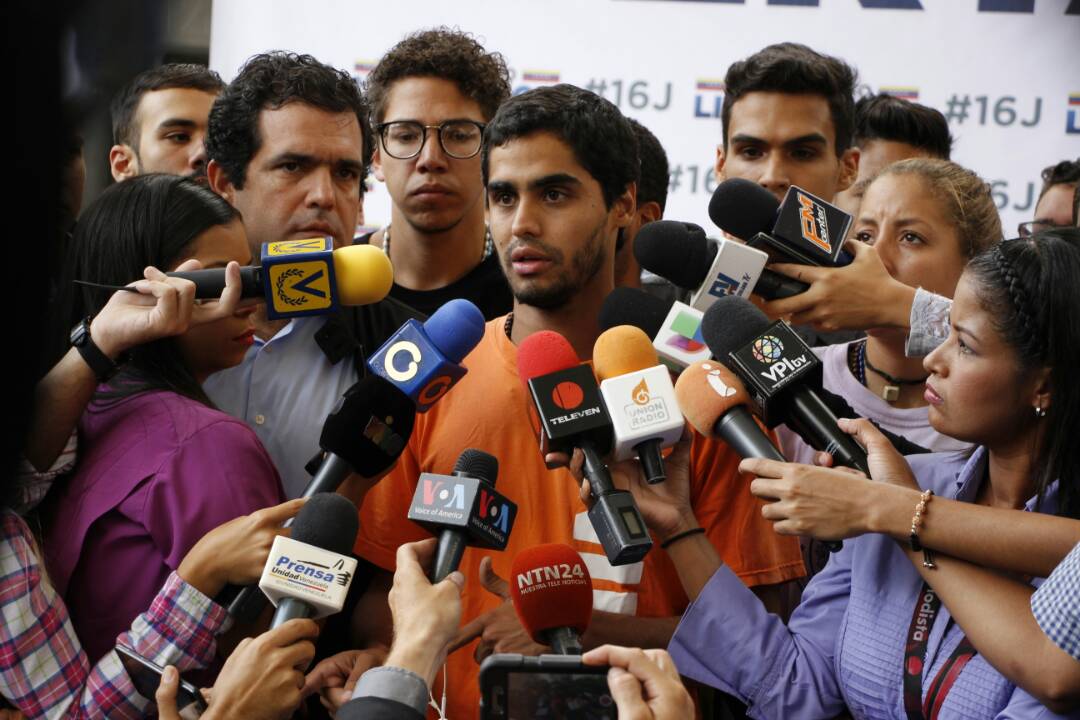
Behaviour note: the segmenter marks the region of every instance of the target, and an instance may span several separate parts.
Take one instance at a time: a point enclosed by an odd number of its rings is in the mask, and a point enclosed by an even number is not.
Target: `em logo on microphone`
[[[800,207],[799,212],[801,227],[802,238],[828,253],[831,254],[832,250],[828,230],[825,208],[817,204],[808,196],[799,191],[797,195]]]

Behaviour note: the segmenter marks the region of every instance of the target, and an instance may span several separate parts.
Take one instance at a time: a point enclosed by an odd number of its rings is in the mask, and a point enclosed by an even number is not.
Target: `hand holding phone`
[[[607,675],[607,682],[620,716],[661,720],[675,720],[694,716],[694,704],[682,682],[672,659],[666,650],[631,648],[609,645],[603,645],[584,654],[581,659],[586,665],[600,667],[610,666]]]
[[[575,716],[582,713],[595,720],[616,720],[619,711],[608,687],[608,668],[604,666],[585,666],[580,656],[556,655],[543,655],[532,657],[515,654],[493,654],[484,660],[480,669],[481,701],[481,720],[523,720],[527,718]]]

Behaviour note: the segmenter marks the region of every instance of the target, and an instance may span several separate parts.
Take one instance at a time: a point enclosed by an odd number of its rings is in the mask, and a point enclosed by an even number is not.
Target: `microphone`
[[[733,178],[720,183],[715,189],[709,204],[710,219],[723,230],[768,253],[771,260],[807,265],[837,267],[850,263],[852,258],[842,247],[853,218],[841,209],[796,186],[791,186],[781,203],[766,189],[754,182],[740,178]]]
[[[744,385],[726,367],[715,361],[705,361],[689,366],[680,376],[675,385],[675,394],[687,420],[701,435],[722,438],[740,457],[770,459],[785,462],[785,458],[754,420],[747,407],[751,401]]]
[[[270,628],[275,628],[294,618],[320,618],[341,611],[357,564],[350,554],[356,539],[359,523],[357,509],[346,497],[331,493],[321,493],[311,497],[297,515],[290,537],[278,536],[274,541],[259,586],[276,608]]]
[[[459,363],[480,341],[484,333],[484,319],[480,310],[468,300],[458,298],[445,303],[422,324],[414,319],[407,320],[367,361],[368,369],[396,386],[415,403],[417,412],[426,413],[468,370]]]
[[[815,449],[830,452],[838,464],[857,469],[870,476],[866,453],[853,438],[839,429],[836,416],[813,389],[821,386],[822,369],[820,360],[783,320],[770,323],[762,311],[743,298],[729,297],[715,303],[705,314],[702,333],[714,354],[745,383],[752,396],[754,411],[770,429],[784,422]]]
[[[532,399],[539,427],[540,453],[563,452],[571,454],[576,447],[584,451],[584,475],[590,482],[590,490],[594,501],[588,512],[589,518],[611,565],[632,564],[642,559],[652,547],[652,542],[632,495],[628,491],[616,490],[607,468],[600,458],[612,449],[613,428],[591,369],[580,363],[568,341],[556,332],[541,331],[527,337],[518,348],[518,372]]]
[[[242,298],[264,297],[269,319],[279,319],[332,313],[341,305],[349,306],[370,304],[382,300],[390,291],[393,281],[393,270],[390,261],[380,249],[366,245],[355,245],[334,250],[331,238],[316,237],[302,240],[290,240],[267,243],[262,246],[261,265],[241,267]],[[191,271],[170,272],[165,274],[195,282],[197,299],[217,299],[225,287],[225,268],[211,268]]]
[[[584,634],[590,622],[593,603],[591,576],[581,556],[568,545],[554,543],[529,547],[516,555],[512,563],[510,592],[515,611],[524,629],[535,642],[545,645],[551,645],[555,653],[561,655],[580,655],[582,651],[580,636]]]
[[[684,423],[669,371],[660,364],[649,337],[641,329],[628,325],[622,325],[608,329],[599,336],[593,349],[593,366],[600,383],[600,391],[612,422],[614,433],[613,461],[619,461],[638,456],[647,482],[651,484],[662,482],[666,478],[661,450],[674,445],[681,438]]]
[[[465,548],[469,545],[497,550],[505,550],[517,511],[517,505],[494,490],[498,471],[498,460],[493,456],[478,449],[466,449],[461,453],[450,476],[427,473],[421,473],[407,517],[439,537],[435,559],[430,576],[432,583],[439,582],[458,568]]]
[[[672,371],[677,374],[690,364],[711,358],[712,354],[706,345],[700,331],[703,312],[680,302],[669,303],[637,288],[616,287],[604,300],[599,317],[600,327],[605,330],[621,325],[630,325],[641,329],[652,341],[653,347],[660,361]]]
[[[642,267],[691,292],[690,306],[703,312],[718,298],[733,294],[744,297],[754,291],[769,257],[764,251],[722,238],[711,243],[700,226],[678,221],[662,220],[649,223],[640,229],[634,240],[634,254]]]

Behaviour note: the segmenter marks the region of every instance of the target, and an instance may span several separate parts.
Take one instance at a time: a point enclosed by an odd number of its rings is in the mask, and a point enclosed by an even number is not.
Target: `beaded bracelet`
[[[923,552],[923,566],[927,568],[935,568],[934,555],[930,549],[923,547],[919,540],[918,532],[922,525],[923,521],[923,516],[926,512],[929,501],[934,494],[932,490],[926,490],[921,493],[920,499],[915,508],[914,515],[912,519],[909,540],[910,549],[914,552]]]

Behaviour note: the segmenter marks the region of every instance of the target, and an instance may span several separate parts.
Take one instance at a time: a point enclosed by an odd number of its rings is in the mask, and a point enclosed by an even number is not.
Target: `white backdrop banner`
[[[798,41],[857,66],[861,93],[891,92],[945,112],[956,140],[953,158],[990,181],[1009,237],[1021,221],[1032,219],[1043,167],[1080,154],[1080,0],[513,0],[409,0],[403,3],[343,0],[213,0],[210,65],[229,81],[247,57],[272,48],[309,53],[362,79],[387,49],[410,32],[444,24],[474,33],[489,50],[502,52],[512,71],[514,92],[557,82],[572,83],[601,94],[652,130],[664,145],[671,165],[670,192],[666,217],[694,221],[711,230],[706,207],[715,183],[712,170],[720,129],[723,78],[729,64],[773,42]],[[382,224],[389,219],[389,198],[378,181],[364,203],[368,225]]]

